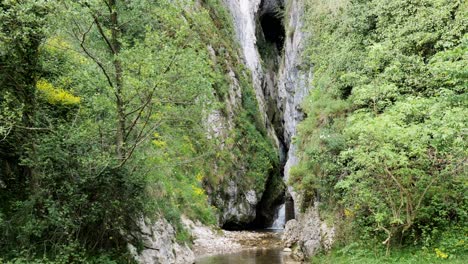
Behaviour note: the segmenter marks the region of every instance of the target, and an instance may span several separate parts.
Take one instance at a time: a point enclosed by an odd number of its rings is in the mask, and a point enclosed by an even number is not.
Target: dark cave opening
[[[275,44],[278,51],[282,51],[284,43],[285,37],[285,31],[281,17],[277,13],[273,12],[267,12],[260,16],[260,22],[264,36],[266,41]]]

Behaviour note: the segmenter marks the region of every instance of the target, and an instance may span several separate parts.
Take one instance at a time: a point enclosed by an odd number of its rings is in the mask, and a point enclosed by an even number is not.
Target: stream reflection
[[[295,264],[300,262],[295,261],[286,253],[282,252],[282,248],[277,248],[273,249],[264,249],[248,250],[235,253],[217,255],[204,257],[196,260],[195,264]]]

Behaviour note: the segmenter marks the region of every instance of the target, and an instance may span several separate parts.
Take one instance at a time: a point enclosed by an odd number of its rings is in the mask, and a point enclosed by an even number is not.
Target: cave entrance
[[[260,16],[260,22],[264,37],[267,42],[275,44],[277,50],[282,51],[284,45],[285,35],[285,31],[282,20],[281,15],[277,14],[279,12],[269,11]]]
[[[276,132],[279,142],[279,162],[278,167],[269,177],[266,183],[264,192],[260,202],[257,206],[256,218],[251,225],[251,228],[260,229],[282,229],[287,221],[291,219],[290,208],[289,194],[284,183],[284,167],[287,159],[288,147],[284,139],[284,123],[282,119],[282,111],[277,103],[278,97],[276,76],[278,71],[286,36],[283,20],[284,12],[284,0],[262,0],[257,15],[257,47],[262,59],[265,75],[262,87],[266,103],[267,115],[270,122]]]

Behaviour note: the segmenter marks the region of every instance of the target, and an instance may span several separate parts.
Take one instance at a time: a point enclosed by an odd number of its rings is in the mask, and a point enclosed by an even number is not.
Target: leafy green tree
[[[55,1],[22,1],[3,1],[1,5],[0,59],[2,70],[0,74],[0,160],[0,257],[25,262],[89,263],[110,261],[131,262],[132,258],[126,250],[129,242],[141,249],[139,223],[161,217],[168,219],[176,227],[178,239],[189,240],[180,223],[180,214],[211,224],[216,223],[216,208],[208,205],[208,195],[221,192],[227,179],[235,177],[244,186],[262,192],[269,177],[277,165],[276,153],[259,118],[258,107],[249,76],[243,67],[235,44],[228,14],[219,1],[204,1],[201,6],[192,1],[177,2],[144,0],[130,1],[111,0]],[[236,108],[232,131],[227,131],[224,138],[212,138],[207,131],[208,115],[214,110],[226,115],[227,92],[232,81],[231,72],[238,79],[242,92],[242,102]]]
[[[362,1],[327,1],[311,0],[308,7],[308,29],[312,32],[306,54],[315,71],[313,84],[315,89],[303,106],[308,116],[300,126],[298,140],[302,162],[292,170],[292,182],[305,193],[305,207],[318,199],[325,210],[341,216],[342,229],[345,233],[347,224],[355,228],[347,230],[354,235],[342,239],[346,242],[358,236],[381,239],[387,247],[401,243],[429,245],[438,242],[434,235],[440,230],[461,229],[466,221],[466,145],[466,130],[467,45],[467,3],[463,1],[390,1],[384,0]]]

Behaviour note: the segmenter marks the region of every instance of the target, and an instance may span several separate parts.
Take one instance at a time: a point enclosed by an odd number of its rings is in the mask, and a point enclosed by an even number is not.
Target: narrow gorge
[[[62,0],[5,0],[0,3],[0,264],[116,264],[198,264],[243,263],[272,264],[315,263],[467,263],[467,137],[468,1],[457,0]]]
[[[225,0],[225,5],[232,19],[235,37],[238,43],[242,60],[247,67],[257,102],[261,121],[269,141],[273,142],[278,158],[278,162],[268,175],[262,192],[245,187],[243,171],[236,172],[236,177],[230,179],[218,189],[208,189],[210,202],[220,211],[218,222],[223,229],[241,233],[250,230],[283,230],[288,220],[294,220],[287,226],[286,233],[281,232],[274,235],[279,244],[272,244],[281,251],[283,247],[292,248],[297,259],[303,259],[314,254],[323,246],[330,247],[334,232],[321,222],[315,210],[304,216],[299,209],[300,197],[288,183],[290,168],[297,163],[293,139],[297,132],[297,125],[303,118],[301,104],[311,88],[312,68],[301,60],[306,37],[303,31],[303,13],[304,9],[302,1],[265,0],[247,0],[233,1]],[[214,112],[209,116],[208,126],[214,137],[222,138],[229,134],[225,129],[233,126],[236,106],[242,105],[242,92],[237,75],[233,73],[226,103],[230,112],[226,115],[221,112]],[[226,243],[234,249],[219,248],[218,253],[236,251],[237,246],[232,246],[230,239],[223,240],[207,230],[203,231],[202,227],[192,222],[190,230],[198,229],[194,232],[196,252],[210,247],[217,248],[213,243]],[[239,243],[243,244],[241,236],[233,240],[234,244]],[[227,231],[223,232],[229,236],[234,236]],[[257,244],[249,247],[257,248]],[[146,258],[150,258],[150,250]],[[283,242],[279,241],[283,235]],[[217,53],[214,49],[212,55]]]
[[[299,207],[302,199],[288,183],[290,168],[297,163],[296,151],[293,139],[297,132],[297,125],[303,118],[301,104],[311,88],[312,68],[301,60],[306,37],[303,31],[303,13],[304,9],[302,1],[264,0],[242,0],[238,1],[224,1],[232,19],[235,31],[235,37],[240,45],[242,59],[249,70],[261,118],[269,139],[273,142],[280,162],[268,176],[262,194],[242,187],[242,177],[230,180],[226,188],[213,191],[216,195],[211,197],[211,203],[220,210],[219,224],[225,230],[241,231],[246,230],[283,230],[288,220],[294,220],[286,227],[286,233],[281,232],[276,235],[277,239],[283,237],[283,242],[274,244],[273,248],[293,248],[296,259],[300,260],[313,255],[324,247],[330,247],[333,240],[333,229],[328,228],[320,219],[316,209],[311,209],[303,215]],[[211,129],[218,136],[224,134],[223,129],[230,126],[229,115],[223,118],[221,113],[213,113],[210,122]],[[233,110],[242,98],[233,95],[240,94],[236,85],[232,85],[228,102]],[[198,247],[217,247],[205,241],[206,232],[193,235],[199,243]],[[216,238],[211,233],[211,240],[223,243]],[[226,249],[220,249],[219,253],[226,252]],[[234,84],[239,83],[234,78]]]

